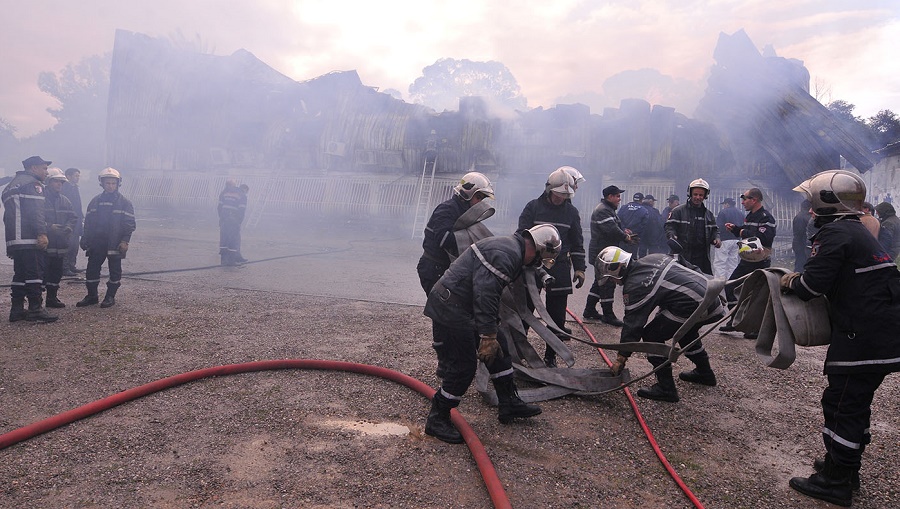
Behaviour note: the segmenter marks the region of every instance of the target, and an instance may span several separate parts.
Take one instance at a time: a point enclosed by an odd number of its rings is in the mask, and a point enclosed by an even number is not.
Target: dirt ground
[[[301,225],[244,234],[244,256],[257,262],[237,268],[217,267],[217,227],[209,220],[174,220],[142,211],[125,266],[126,277],[114,308],[74,308],[85,289],[76,280],[64,285],[59,295],[68,305],[54,324],[0,323],[0,434],[119,392],[169,376],[218,365],[273,359],[333,359],[387,367],[436,386],[429,320],[421,314],[424,299],[414,271],[421,248],[407,234],[348,223],[340,227]],[[418,393],[385,379],[335,371],[281,370],[209,378],[159,392],[0,450],[0,508],[209,508],[491,507],[491,502],[468,448],[443,443],[422,433],[429,402]],[[713,388],[677,382],[682,402],[671,404],[636,399],[641,413],[670,464],[706,508],[823,508],[831,505],[799,495],[787,486],[790,476],[811,474],[812,460],[822,454],[819,399],[826,382],[821,372],[825,348],[799,349],[797,361],[787,370],[766,369],[757,359],[750,340],[715,332],[704,339],[720,384]],[[541,403],[543,415],[503,426],[473,388],[459,409],[484,444],[514,508],[680,508],[693,507],[656,458],[624,393],[564,398]],[[895,463],[900,451],[900,376],[886,379],[873,404],[872,443],[866,451],[854,508],[900,507],[900,472]],[[587,345],[573,344],[578,367],[595,367],[603,360]],[[588,325],[599,341],[617,341],[618,328]],[[649,370],[649,364],[638,356],[628,364],[635,377]],[[570,298],[570,308],[581,313],[587,288]],[[0,282],[11,280],[11,262],[0,261]],[[682,358],[674,370],[691,369]],[[154,271],[200,267],[161,274]]]

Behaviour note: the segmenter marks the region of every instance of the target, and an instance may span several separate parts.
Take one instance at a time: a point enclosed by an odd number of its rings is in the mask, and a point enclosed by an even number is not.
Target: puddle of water
[[[355,431],[365,435],[386,436],[408,436],[411,430],[406,426],[399,424],[387,422],[381,423],[374,423],[359,421],[340,421],[332,420],[330,421],[324,421],[322,424],[327,426],[334,427],[344,430]]]

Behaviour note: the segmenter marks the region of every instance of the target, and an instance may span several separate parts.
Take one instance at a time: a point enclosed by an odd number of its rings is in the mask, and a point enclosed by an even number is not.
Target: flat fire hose
[[[738,330],[744,332],[758,332],[755,349],[760,361],[768,367],[786,369],[795,361],[795,345],[806,346],[820,346],[830,343],[831,330],[826,299],[822,296],[805,302],[793,293],[782,293],[780,282],[782,276],[790,271],[780,268],[755,269],[741,284],[739,298],[734,310],[733,326]]]

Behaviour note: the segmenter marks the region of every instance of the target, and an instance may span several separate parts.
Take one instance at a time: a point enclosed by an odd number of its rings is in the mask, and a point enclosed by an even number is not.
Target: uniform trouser
[[[720,248],[714,250],[713,272],[715,277],[722,278],[728,278],[736,268],[740,260],[738,254],[739,242],[736,238],[729,240],[723,240]]]
[[[642,330],[642,340],[648,342],[663,343],[672,338],[683,323],[675,320],[662,313],[658,313]],[[704,325],[720,320],[721,315],[716,315],[696,324],[683,335],[678,341],[679,346],[684,347],[699,337],[699,329]],[[696,364],[698,360],[708,359],[708,355],[700,339],[685,353],[686,357]],[[655,365],[667,358],[648,354],[648,360]],[[627,356],[631,354],[627,353],[623,354]]]
[[[61,280],[64,267],[64,262],[65,260],[64,256],[53,256],[47,255],[46,260],[46,271],[44,281],[44,286],[51,287],[58,287]]]
[[[684,251],[681,256],[690,263],[697,266],[702,272],[708,275],[712,275],[713,273],[710,260],[709,245],[692,245]]]
[[[12,303],[22,303],[27,296],[31,308],[41,307],[42,299],[42,286],[46,269],[46,252],[38,249],[12,251],[14,271],[11,287]]]
[[[64,259],[63,269],[74,272],[76,269],[76,263],[80,245],[80,236],[73,233],[69,240],[70,243]]]
[[[108,255],[104,252],[97,250],[91,250],[87,253],[88,257],[88,263],[85,275],[85,279],[86,283],[99,283],[101,268],[104,260],[108,260],[109,277],[108,286],[117,286],[121,284],[122,268],[122,257],[117,255]]]
[[[870,428],[871,405],[875,392],[885,378],[886,373],[859,373],[855,374],[828,375],[828,387],[824,390],[821,401],[824,418],[822,433],[825,448],[836,464],[859,470],[862,454],[867,444],[871,441]]]
[[[751,273],[755,270],[761,268],[767,268],[771,266],[771,260],[768,259],[760,262],[748,262],[744,260],[740,261],[737,266],[731,274],[728,280],[733,280]],[[738,298],[735,292],[736,287],[742,283],[725,285],[725,294],[727,303],[730,309],[737,303]]]
[[[480,340],[478,333],[473,329],[465,329],[453,328],[433,320],[433,343],[438,357],[439,363],[444,369],[441,389],[445,397],[457,401],[461,399],[474,379],[478,363],[477,350]],[[505,337],[498,330],[498,339],[502,352],[492,363],[486,366],[493,379],[513,374],[511,359],[508,351]]]
[[[229,220],[224,220],[220,222],[220,255],[225,256],[236,256],[240,251],[240,222]]]
[[[611,314],[614,301],[614,296],[616,284],[614,279],[609,278],[601,285],[597,285],[596,277],[593,283],[589,290],[589,294],[587,300],[587,308],[594,308],[597,302],[599,302],[606,315],[607,308]]]

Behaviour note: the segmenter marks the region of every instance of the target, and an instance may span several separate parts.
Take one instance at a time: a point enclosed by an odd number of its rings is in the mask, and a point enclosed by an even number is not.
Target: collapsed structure
[[[386,200],[382,188],[355,192],[363,200],[388,201],[392,215],[412,216],[415,208],[440,201],[449,191],[449,185],[428,186],[428,201],[416,196],[416,179],[422,179],[426,149],[436,154],[434,171],[439,182],[444,175],[448,182],[473,167],[486,174],[504,190],[536,194],[541,180],[556,166],[574,165],[598,191],[604,181],[653,183],[655,193],[680,192],[693,177],[706,176],[715,191],[735,188],[750,183],[777,195],[816,172],[841,166],[841,156],[863,173],[874,165],[865,147],[840,127],[829,111],[809,95],[809,74],[799,62],[759,52],[744,32],[720,36],[708,88],[693,119],[667,107],[632,98],[597,115],[580,103],[516,112],[510,117],[494,117],[480,97],[461,98],[459,111],[438,113],[422,105],[410,104],[363,84],[355,71],[334,72],[301,83],[284,76],[243,49],[225,57],[180,50],[159,39],[119,30],[115,36],[108,109],[108,164],[135,172],[137,176],[164,173],[166,178],[199,173],[218,178],[230,173],[260,179],[277,171],[280,177],[314,180],[325,175],[364,176],[406,182],[408,191]],[[596,192],[585,197],[589,208],[599,199]],[[139,186],[133,193],[139,202],[146,191]],[[163,192],[168,185],[156,183],[152,192]],[[194,205],[204,201],[204,196],[190,196]],[[216,184],[208,185],[211,198]]]

